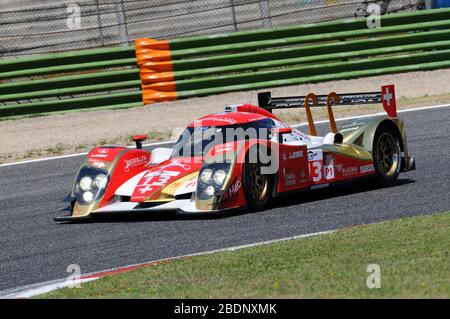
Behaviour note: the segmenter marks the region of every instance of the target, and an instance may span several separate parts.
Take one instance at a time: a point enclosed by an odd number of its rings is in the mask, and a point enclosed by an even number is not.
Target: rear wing
[[[331,130],[336,134],[336,126],[331,106],[331,104],[345,106],[343,105],[361,105],[382,103],[385,110],[389,117],[397,117],[395,90],[395,85],[387,85],[382,87],[380,92],[357,93],[353,93],[337,94],[333,92],[327,95],[316,95],[312,93],[305,96],[281,97],[272,97],[270,92],[263,92],[258,94],[258,103],[260,107],[270,112],[275,109],[305,108],[307,113],[308,121],[310,127],[311,135],[317,135],[315,129],[310,110],[309,107],[320,107],[327,106],[330,122]]]

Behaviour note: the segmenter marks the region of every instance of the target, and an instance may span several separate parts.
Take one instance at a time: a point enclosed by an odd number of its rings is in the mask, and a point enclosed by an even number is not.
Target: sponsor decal
[[[242,183],[240,179],[237,179],[235,183],[229,188],[229,193],[230,197],[231,197],[237,193],[240,189],[242,185]]]
[[[130,170],[130,168],[138,166],[143,164],[147,164],[148,160],[148,157],[145,155],[138,157],[127,160],[125,160],[125,164],[124,170],[125,172],[129,172]]]
[[[309,180],[307,180],[307,176],[305,170],[303,169],[301,169],[299,175],[300,173],[300,183],[305,183]]]
[[[98,154],[94,154],[90,157],[93,158],[107,158],[108,156],[107,154],[103,154],[97,153]]]
[[[284,178],[284,182],[285,186],[291,186],[295,185],[297,181],[296,176],[296,174],[294,172],[285,174],[287,173],[284,171],[283,170]]]
[[[197,177],[196,177],[192,179],[184,182],[176,181],[172,184],[170,185],[173,186],[175,189],[176,187],[175,195],[190,193],[195,192],[195,191],[197,184]]]
[[[357,130],[359,127],[351,127],[349,128],[341,129],[340,132],[344,132]]]
[[[150,172],[146,174],[143,178],[143,182],[136,187],[141,194],[144,194],[150,191],[154,190],[155,187],[160,187],[164,186],[174,177],[178,176],[181,172],[173,171],[167,171],[163,170],[165,171]]]
[[[183,185],[183,189],[186,189],[195,188],[197,184],[197,178],[194,179],[187,182],[185,183],[187,184]]]
[[[317,150],[309,150],[308,153],[308,160],[310,161],[323,160],[323,151],[319,149]]]
[[[209,117],[198,120],[197,120],[192,123],[194,127],[195,126],[200,126],[204,125],[201,123],[204,121],[212,121],[225,122],[231,124],[235,124],[238,122],[235,119],[226,117]]]
[[[293,159],[301,158],[305,155],[304,154],[303,150],[299,150],[301,151],[285,152],[282,155],[282,157],[283,161]]]
[[[303,151],[293,151],[295,152],[290,152],[288,157],[289,159],[302,158],[303,156]]]
[[[366,173],[373,172],[375,171],[374,166],[373,164],[370,164],[366,165],[360,166],[360,173]]]
[[[94,154],[90,155],[90,158],[106,158],[110,155],[108,154],[110,150],[106,148],[100,148],[95,150],[96,152]]]
[[[124,150],[124,148],[118,147],[114,148],[96,148],[90,151],[88,155],[89,159],[100,159],[101,161],[108,162],[112,162],[120,152]]]
[[[353,122],[342,125],[341,132],[351,131],[359,129],[360,127],[366,124],[366,122],[364,121],[358,120],[353,121]]]
[[[99,168],[103,168],[107,165],[103,162],[98,160],[93,159],[89,159],[90,164],[95,167]]]
[[[330,165],[324,165],[324,171],[325,179],[330,180],[335,178],[335,176],[334,165],[332,164]]]
[[[96,161],[92,163],[92,165],[98,168],[104,168],[106,166],[104,162]]]
[[[237,179],[229,188],[224,194],[222,198],[223,201],[227,200],[231,198],[237,194],[241,188],[242,184],[241,180],[239,179]]]
[[[353,121],[349,123],[347,123],[342,126],[343,128],[355,126],[361,126],[366,124],[366,122],[364,121],[358,120],[354,120],[356,121]]]
[[[173,161],[165,165],[161,166],[156,169],[152,171],[148,171],[143,177],[137,186],[136,185],[135,193],[145,194],[148,195],[148,193],[155,191],[165,186],[174,181],[175,177],[181,174],[190,169],[191,169],[191,165],[181,163],[177,161]],[[134,195],[133,198],[138,198],[138,195]]]
[[[350,167],[347,167],[342,169],[342,176],[351,176],[357,174],[358,174],[359,170],[358,171],[358,167],[354,166]]]
[[[250,122],[256,121],[265,118],[259,115],[254,115],[256,116],[249,117],[248,120]]]
[[[334,179],[335,177],[334,159],[334,155],[330,153],[326,153],[324,157],[324,167],[323,165],[324,172],[324,176],[326,180]]]
[[[152,185],[146,185],[142,187],[142,185],[138,186],[137,188],[140,194],[146,194],[148,192],[152,191],[154,188],[153,189]]]

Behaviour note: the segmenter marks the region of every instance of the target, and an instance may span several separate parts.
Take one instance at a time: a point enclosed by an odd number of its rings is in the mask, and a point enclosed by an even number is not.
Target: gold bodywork
[[[175,200],[175,194],[178,188],[183,184],[188,181],[193,179],[198,175],[198,171],[195,172],[187,175],[173,182],[164,188],[161,192],[159,197],[154,199],[149,199],[143,200],[146,202],[169,202]]]
[[[390,118],[387,116],[375,116],[377,117],[361,118],[346,122],[341,127],[338,133],[342,135],[343,139],[343,144],[350,145],[356,148],[361,148],[369,152],[372,160],[373,143],[376,131],[378,127],[382,122],[386,122],[395,127],[401,137],[401,150],[404,154],[404,157],[408,157],[408,153],[405,128],[405,125],[403,121],[397,118]],[[348,151],[344,151],[345,155],[349,155]]]

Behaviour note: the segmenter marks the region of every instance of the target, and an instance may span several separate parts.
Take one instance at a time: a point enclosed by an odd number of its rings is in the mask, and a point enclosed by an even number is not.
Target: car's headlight
[[[107,187],[108,181],[108,172],[104,170],[86,166],[81,168],[78,175],[74,185],[73,194],[74,196],[80,204],[85,205],[90,204],[102,197]]]
[[[226,177],[226,172],[223,170],[217,170],[216,172],[215,170],[213,177],[214,183],[220,186],[222,185]]]
[[[91,202],[93,200],[94,196],[94,195],[91,191],[87,191],[83,193],[82,197],[85,202]]]
[[[197,198],[202,199],[206,199],[210,198],[215,195],[219,195],[222,190],[228,174],[231,165],[228,163],[214,163],[206,166],[200,171],[197,186]]]
[[[211,179],[211,177],[213,174],[213,170],[208,168],[203,170],[202,170],[200,174],[200,180],[204,183],[210,183]]]
[[[82,177],[79,183],[80,188],[84,191],[86,191],[91,190],[93,185],[93,181],[91,177],[89,176],[85,176],[83,177]]]
[[[215,188],[211,185],[209,186],[207,186],[204,192],[205,192],[205,194],[209,196],[213,196],[215,192]]]
[[[107,179],[107,175],[102,173],[100,174],[98,174],[95,178],[95,184],[98,188],[102,188],[106,185]]]

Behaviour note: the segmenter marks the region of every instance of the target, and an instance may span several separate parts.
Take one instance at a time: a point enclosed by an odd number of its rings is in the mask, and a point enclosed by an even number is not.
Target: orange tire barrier
[[[177,95],[170,49],[170,45],[168,41],[145,38],[135,39],[136,58],[139,69],[143,99],[144,104],[149,104],[157,102],[176,100]]]

